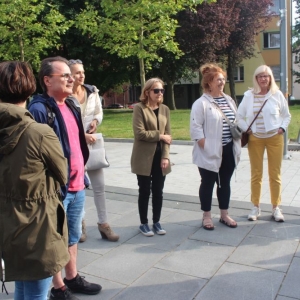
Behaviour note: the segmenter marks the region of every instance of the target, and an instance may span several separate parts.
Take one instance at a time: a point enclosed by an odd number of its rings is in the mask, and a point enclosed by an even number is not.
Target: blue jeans
[[[52,276],[47,278],[39,280],[31,281],[15,281],[15,287],[14,300],[47,300],[47,296],[50,286],[52,280]]]
[[[68,192],[65,199],[64,199],[63,203],[67,218],[68,230],[68,242],[69,246],[71,246],[78,243],[81,236],[82,230],[82,220],[84,211],[85,197],[85,190],[80,190],[82,191],[72,192]]]

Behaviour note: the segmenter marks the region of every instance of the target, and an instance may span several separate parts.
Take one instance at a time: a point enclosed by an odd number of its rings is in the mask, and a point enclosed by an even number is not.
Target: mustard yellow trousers
[[[277,134],[269,138],[257,138],[253,134],[249,135],[248,150],[250,160],[251,170],[251,201],[254,206],[259,206],[261,194],[262,181],[263,175],[263,161],[265,149],[267,150],[268,169],[270,193],[271,197],[271,202],[274,206],[278,206],[281,202],[281,167],[283,155],[283,135]]]

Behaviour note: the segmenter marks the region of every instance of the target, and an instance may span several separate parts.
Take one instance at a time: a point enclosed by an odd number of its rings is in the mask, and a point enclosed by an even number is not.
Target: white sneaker
[[[272,217],[274,218],[276,222],[284,222],[284,217],[281,211],[281,210],[277,205],[277,207],[273,209],[272,213]]]
[[[251,211],[251,212],[248,216],[248,220],[254,221],[258,219],[257,218],[260,216],[261,212],[261,209],[258,207],[254,206]]]

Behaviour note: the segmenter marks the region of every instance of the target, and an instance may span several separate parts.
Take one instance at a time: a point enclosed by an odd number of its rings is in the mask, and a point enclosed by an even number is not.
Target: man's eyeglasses
[[[268,79],[270,75],[258,75],[257,78],[260,79]]]
[[[58,76],[64,78],[65,81],[66,79],[66,81],[71,79],[72,78],[73,80],[73,75],[72,75],[69,73],[66,73],[62,74],[51,74],[48,76]]]
[[[154,93],[155,94],[159,94],[160,91],[163,95],[165,91],[165,89],[158,89],[154,88],[156,89],[152,89]]]
[[[78,59],[74,60],[76,59],[72,59],[68,61],[68,64],[69,66],[75,64],[82,64],[84,63],[80,60]]]

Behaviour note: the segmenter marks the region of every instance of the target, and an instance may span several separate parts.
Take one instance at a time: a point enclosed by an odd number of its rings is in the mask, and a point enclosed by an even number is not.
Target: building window
[[[280,81],[280,65],[275,65],[277,66],[270,66],[271,70],[272,70],[275,81]]]
[[[272,33],[268,32],[270,33],[264,33],[264,48],[280,48],[280,33]]]
[[[236,67],[234,70],[234,74],[233,72],[234,77],[234,81],[244,81],[244,66],[238,66],[240,67]]]
[[[273,12],[277,15],[279,15],[280,11],[279,13],[279,0],[273,0],[273,4],[275,5],[271,6],[270,4],[269,9],[270,10],[268,11]]]

